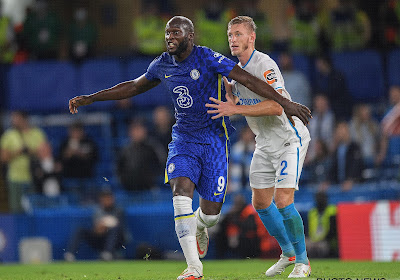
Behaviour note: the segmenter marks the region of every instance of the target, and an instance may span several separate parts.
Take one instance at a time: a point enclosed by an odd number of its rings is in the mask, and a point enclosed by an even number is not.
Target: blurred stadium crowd
[[[145,96],[85,109],[74,118],[66,113],[68,99],[78,94],[89,93],[144,73],[149,62],[164,50],[164,28],[168,17],[177,14],[188,15],[195,23],[196,41],[230,57],[226,35],[227,22],[236,15],[252,15],[257,25],[257,49],[267,52],[278,64],[294,101],[301,103],[312,109],[313,118],[308,126],[312,139],[300,182],[301,190],[295,200],[303,214],[315,206],[314,193],[326,192],[332,205],[342,201],[400,199],[400,40],[400,0],[370,1],[341,0],[229,1],[156,1],[62,1],[28,0],[22,1],[2,0],[0,4],[0,90],[2,170],[0,177],[0,205],[3,212],[34,212],[36,208],[49,208],[70,205],[92,205],[95,201],[97,192],[105,186],[111,188],[116,196],[117,204],[123,207],[142,201],[153,203],[170,200],[163,185],[164,167],[173,119],[172,105],[165,92],[154,92]],[[250,162],[255,147],[254,136],[242,118],[231,117],[237,130],[232,139],[230,174],[227,197],[242,193],[249,203],[250,193],[248,178]],[[30,136],[23,137],[17,131],[30,131]],[[227,198],[227,204],[234,204],[233,198]]]

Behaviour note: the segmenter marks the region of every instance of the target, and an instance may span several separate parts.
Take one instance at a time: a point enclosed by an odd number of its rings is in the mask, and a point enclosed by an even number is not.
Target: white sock
[[[188,197],[184,196],[174,196],[173,199],[174,212],[175,228],[178,239],[186,260],[188,266],[194,266],[202,269],[202,264],[199,258],[197,250],[196,239],[196,219],[192,207],[192,199]]]
[[[213,226],[218,223],[219,217],[220,217],[220,213],[216,215],[207,215],[203,213],[200,207],[196,210],[196,212],[195,213],[197,225],[197,230],[200,231],[204,230],[204,228],[209,228]]]

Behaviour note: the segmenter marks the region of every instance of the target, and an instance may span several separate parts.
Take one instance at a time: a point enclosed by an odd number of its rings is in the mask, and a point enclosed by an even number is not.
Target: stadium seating
[[[98,91],[102,89],[109,88],[119,83],[124,81],[122,67],[120,62],[116,59],[110,59],[106,60],[93,60],[85,61],[78,70],[79,75],[78,84],[78,90],[76,95],[83,94],[89,94]],[[112,106],[113,101],[107,101],[105,102],[100,102],[96,103],[91,106],[90,110],[96,110],[108,108]]]
[[[387,70],[388,82],[389,86],[395,85],[399,85],[400,87],[400,49],[396,50],[394,50],[390,52],[387,56]]]
[[[77,75],[74,67],[71,63],[67,62],[45,61],[47,62],[33,62],[12,66],[9,73],[8,81],[9,85],[8,104],[8,109],[12,110],[16,109],[20,109],[28,111],[53,111],[62,108],[67,109],[67,99],[77,92],[76,83]]]
[[[382,101],[384,94],[384,88],[385,84],[384,75],[384,69],[381,55],[377,52],[370,50],[365,51],[355,52],[333,53],[332,56],[332,60],[334,67],[342,72],[345,76],[349,91],[355,102],[371,102]]]

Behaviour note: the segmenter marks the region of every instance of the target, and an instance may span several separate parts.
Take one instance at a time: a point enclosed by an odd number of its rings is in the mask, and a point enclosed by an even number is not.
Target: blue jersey
[[[211,115],[207,113],[208,108],[204,105],[210,102],[208,97],[213,97],[219,100],[222,98],[221,90],[222,76],[228,76],[236,63],[222,55],[206,47],[198,46],[194,46],[190,55],[184,60],[180,62],[176,61],[173,56],[165,52],[155,59],[149,66],[144,76],[150,81],[159,80],[167,88],[171,95],[174,103],[176,123],[173,127],[172,132],[172,139],[176,141],[182,141],[198,143],[213,144],[214,142],[213,138],[225,136],[228,138],[233,129],[228,117],[219,118],[215,120],[211,119]]]

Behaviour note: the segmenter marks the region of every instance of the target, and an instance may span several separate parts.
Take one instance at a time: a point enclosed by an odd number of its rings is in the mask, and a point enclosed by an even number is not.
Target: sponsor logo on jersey
[[[200,72],[196,69],[193,69],[190,73],[190,75],[193,80],[197,80],[200,76]]]
[[[269,85],[271,85],[275,82],[277,82],[277,77],[274,69],[272,68],[268,70],[263,73],[263,75]]]
[[[214,192],[214,196],[218,196],[224,193],[220,192],[222,193],[220,193]]]
[[[278,179],[277,181],[278,183],[286,179],[287,178],[281,178],[283,179]]]
[[[177,97],[176,101],[179,107],[184,108],[190,108],[193,104],[193,100],[191,96],[189,95],[189,91],[187,87],[183,86],[178,86],[173,89],[173,93],[179,94],[178,99]]]
[[[175,169],[175,164],[174,163],[170,163],[168,167],[168,173],[172,173]]]
[[[221,63],[222,61],[225,57],[225,56],[217,52],[214,52],[214,57],[216,58],[220,57],[218,61],[218,63]]]
[[[239,101],[240,105],[253,105],[257,104],[261,102],[261,100],[257,98],[240,98]]]
[[[165,74],[164,78],[165,76],[165,79],[167,79],[173,75],[169,75]]]

